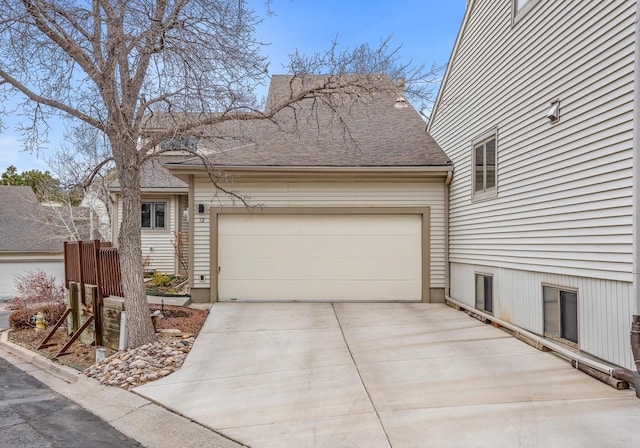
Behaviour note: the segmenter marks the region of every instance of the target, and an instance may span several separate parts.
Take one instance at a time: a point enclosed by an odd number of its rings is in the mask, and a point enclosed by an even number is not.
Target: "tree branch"
[[[91,117],[68,105],[58,101],[40,96],[11,76],[0,67],[0,79],[7,83],[25,95],[29,99],[37,103],[57,109],[85,122],[90,125],[95,127],[105,132],[107,128],[104,123]]]
[[[82,188],[86,188],[90,185],[91,185],[95,177],[100,171],[103,167],[109,163],[114,161],[114,157],[108,157],[96,165],[91,172],[82,183]]]

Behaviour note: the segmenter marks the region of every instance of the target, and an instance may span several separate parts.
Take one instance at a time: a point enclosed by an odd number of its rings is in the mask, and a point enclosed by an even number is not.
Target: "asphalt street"
[[[7,303],[7,298],[0,296],[0,330],[9,328],[8,321],[8,317],[11,312],[8,308]]]
[[[47,447],[53,448],[118,447],[142,447],[138,442],[121,434],[108,424],[68,399],[58,394],[42,383],[0,357],[0,448]]]
[[[8,321],[8,317],[10,313],[10,311],[2,310],[0,307],[0,330],[9,328]]]

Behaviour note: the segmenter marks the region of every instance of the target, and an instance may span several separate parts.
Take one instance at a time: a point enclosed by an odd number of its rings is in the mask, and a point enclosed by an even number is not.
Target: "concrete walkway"
[[[355,447],[564,447],[627,447],[637,445],[640,438],[640,402],[632,391],[617,391],[571,368],[570,364],[552,354],[538,351],[503,332],[444,305],[426,304],[278,304],[215,303],[182,369],[170,376],[138,388],[134,391],[252,448]]]

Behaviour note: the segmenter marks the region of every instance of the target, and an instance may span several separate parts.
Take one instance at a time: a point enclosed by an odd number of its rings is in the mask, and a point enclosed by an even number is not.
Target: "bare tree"
[[[60,188],[58,182],[42,181],[35,185],[37,193],[30,195],[24,195],[22,207],[16,211],[17,216],[24,221],[25,225],[34,222],[37,226],[39,239],[44,242],[48,242],[61,248],[63,241],[72,241],[86,239],[89,232],[89,222],[87,210],[74,205],[78,203],[74,193]]]
[[[254,35],[257,18],[243,0],[93,0],[89,3],[70,0],[0,0],[0,100],[16,95],[23,99],[19,109],[30,118],[23,130],[31,149],[46,138],[46,120],[56,113],[93,127],[105,135],[110,147],[110,156],[96,165],[93,173],[99,172],[105,164],[113,161],[122,192],[123,212],[118,239],[126,307],[129,314],[129,346],[134,347],[153,341],[154,335],[143,284],[140,221],[140,166],[162,142],[206,128],[211,129],[229,120],[273,120],[279,111],[305,99],[317,98],[331,105],[337,92],[362,98],[381,86],[367,82],[367,75],[386,73],[392,78],[404,78],[411,94],[418,95],[428,91],[429,83],[434,79],[432,71],[397,64],[397,51],[389,47],[389,40],[383,40],[379,49],[372,49],[365,45],[339,53],[335,44],[327,52],[305,57],[294,53],[289,68],[294,75],[327,73],[324,82],[304,85],[283,102],[262,109],[255,98],[255,88],[266,80],[267,62]],[[342,74],[360,74],[365,76],[342,79]]]
[[[79,205],[87,210],[89,225],[89,238],[107,241],[112,241],[111,228],[112,202],[108,189],[109,183],[116,179],[116,174],[112,160],[109,143],[105,135],[100,130],[82,122],[65,131],[65,139],[59,149],[54,152],[53,156],[45,159],[49,168],[65,189],[81,192],[82,198]]]

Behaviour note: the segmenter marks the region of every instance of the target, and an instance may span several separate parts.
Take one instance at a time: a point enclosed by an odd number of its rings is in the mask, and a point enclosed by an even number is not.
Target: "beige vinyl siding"
[[[445,228],[444,221],[444,179],[438,179],[433,181],[409,182],[290,182],[244,183],[224,186],[247,197],[251,205],[272,207],[431,207],[431,288],[444,288],[445,282],[444,257]],[[232,198],[221,193],[216,194],[209,178],[196,177],[194,184],[194,221],[193,225],[194,241],[194,288],[210,287],[210,260],[209,215],[208,210],[210,206],[243,206],[240,200]],[[197,212],[197,204],[205,204],[206,212],[201,214]]]
[[[511,1],[475,1],[440,98],[440,105],[432,119],[429,131],[454,163],[455,169],[450,196],[450,259],[454,262],[631,282],[632,258],[632,120],[635,1],[538,2],[515,26],[511,25]],[[471,144],[474,138],[493,128],[497,128],[497,147],[498,197],[474,203],[471,198]],[[545,117],[551,101],[560,98],[560,120],[552,126]]]
[[[167,202],[167,208],[165,212],[166,225],[166,229],[142,229],[141,236],[142,256],[144,261],[146,262],[145,269],[150,269],[169,274],[175,274],[177,271],[176,258],[173,242],[175,237],[174,233],[176,229],[176,206],[177,208],[176,196],[172,195],[160,195],[156,196],[142,195],[142,202]],[[122,218],[122,204],[121,197],[117,196],[117,227],[114,235],[118,235],[118,231]],[[117,245],[117,237],[115,238]]]
[[[189,247],[188,240],[189,236],[188,205],[188,195],[181,195],[176,198],[179,205],[177,218],[179,223],[179,227],[178,231],[180,232],[182,244],[180,248],[182,255],[183,261],[177,260],[179,265],[178,268],[179,272],[185,274],[188,267],[189,253]]]
[[[633,368],[629,337],[633,301],[631,283],[624,282],[503,268],[489,267],[482,265],[451,263],[451,275],[454,280],[451,284],[450,295],[468,305],[474,307],[474,273],[493,274],[493,316],[540,335],[544,333],[542,290],[542,283],[561,287],[576,289],[578,294],[578,310],[579,348],[585,352],[627,368]]]

